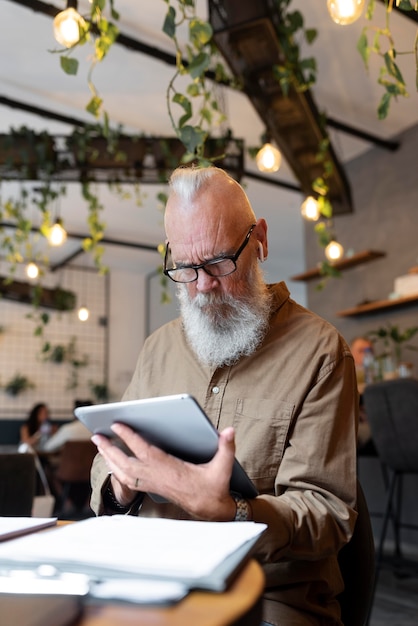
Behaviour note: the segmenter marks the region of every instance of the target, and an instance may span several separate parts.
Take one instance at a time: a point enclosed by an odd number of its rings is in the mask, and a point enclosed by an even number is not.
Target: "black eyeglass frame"
[[[167,242],[165,252],[163,268],[163,273],[167,276],[174,282],[184,284],[195,282],[198,278],[198,270],[202,269],[210,276],[217,278],[225,277],[235,272],[237,268],[236,263],[239,257],[247,245],[249,241],[256,224],[254,222],[251,226],[243,242],[235,253],[231,255],[226,255],[218,257],[197,265],[181,265],[175,268],[167,268],[167,260],[169,248],[169,242]],[[211,274],[209,267],[212,265],[216,265],[226,260],[229,260],[233,262],[234,268],[230,271],[224,274]],[[190,280],[184,281],[179,281],[170,275],[170,271],[185,270],[195,270],[195,277]]]

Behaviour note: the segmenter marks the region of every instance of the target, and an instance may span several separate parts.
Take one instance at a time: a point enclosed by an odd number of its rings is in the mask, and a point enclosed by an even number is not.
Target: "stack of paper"
[[[64,573],[79,573],[88,575],[92,585],[97,589],[106,582],[124,579],[145,579],[149,581],[179,582],[187,590],[195,588],[223,591],[254,548],[266,525],[251,522],[241,523],[184,521],[124,516],[103,516],[74,523],[43,533],[19,538],[0,545],[0,561],[3,569],[37,569],[41,566],[53,566],[60,577]]]

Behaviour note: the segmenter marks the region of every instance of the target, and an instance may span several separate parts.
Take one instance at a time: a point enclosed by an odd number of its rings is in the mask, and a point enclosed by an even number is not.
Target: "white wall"
[[[56,274],[46,274],[43,285],[52,288],[59,286],[76,294],[77,304],[74,311],[61,312],[44,308],[36,309],[31,305],[0,298],[0,388],[0,418],[25,417],[33,405],[39,402],[45,402],[49,405],[52,418],[71,418],[75,398],[92,398],[90,383],[103,384],[105,378],[106,330],[102,323],[105,313],[105,299],[106,283],[104,278],[95,272],[83,271],[68,267]],[[86,366],[73,368],[67,360],[59,364],[46,360],[42,349],[47,341],[53,347],[59,345],[68,347],[71,340],[75,341],[75,359],[88,361]],[[27,377],[34,384],[34,389],[29,389],[16,396],[11,396],[5,392],[4,386],[17,374]],[[85,322],[80,322],[77,316],[77,309],[82,304],[86,304],[90,310],[90,318]],[[38,316],[43,313],[49,313],[49,322],[44,326],[42,335],[36,335],[35,330],[39,325]],[[4,263],[0,263],[0,275],[5,275]],[[17,278],[23,282],[26,278],[18,273]],[[76,372],[76,380],[72,377]]]

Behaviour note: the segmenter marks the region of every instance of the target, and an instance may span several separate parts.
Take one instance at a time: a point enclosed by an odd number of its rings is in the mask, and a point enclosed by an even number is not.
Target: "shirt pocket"
[[[249,476],[255,483],[259,491],[274,490],[274,483],[287,441],[289,429],[295,407],[289,402],[272,399],[255,399],[241,398],[236,400],[236,406],[233,424],[235,430],[236,452],[237,458]]]

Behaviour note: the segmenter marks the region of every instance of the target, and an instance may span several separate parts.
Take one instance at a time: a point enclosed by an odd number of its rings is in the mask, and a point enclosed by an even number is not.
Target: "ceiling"
[[[337,123],[328,128],[332,143],[339,160],[344,164],[373,147],[374,143],[336,129],[338,122],[381,139],[390,140],[417,123],[417,95],[414,90],[415,67],[412,55],[399,58],[399,64],[410,89],[410,97],[393,104],[387,119],[379,122],[376,111],[382,92],[377,83],[379,63],[372,58],[368,75],[355,46],[366,18],[350,26],[339,27],[329,19],[325,0],[293,0],[290,8],[300,8],[305,18],[305,26],[319,29],[319,37],[306,53],[316,56],[318,67],[318,80],[312,92],[319,110]],[[86,47],[77,54],[81,65],[77,77],[67,76],[60,69],[58,56],[51,53],[57,46],[52,35],[52,18],[28,8],[29,1],[2,0],[0,28],[0,132],[26,125],[37,130],[46,129],[55,134],[69,133],[73,129],[69,125],[33,114],[5,104],[11,100],[90,123],[94,120],[84,109],[90,97],[87,85],[88,63],[84,63],[88,54]],[[168,63],[116,44],[103,63],[94,69],[94,80],[112,122],[123,125],[125,132],[174,136],[167,113],[165,90],[175,70]],[[278,173],[264,176],[265,181],[245,176],[242,181],[258,216],[266,218],[269,224],[270,252],[266,270],[272,279],[286,279],[304,269],[303,226],[299,211],[303,195],[295,190],[299,185],[288,165],[284,161]],[[104,206],[103,217],[107,225],[106,237],[114,242],[106,245],[105,262],[112,269],[152,272],[160,262],[155,251],[137,249],[138,244],[154,247],[164,240],[163,211],[156,198],[161,188],[156,185],[141,185],[141,207],[134,199],[122,200],[102,186],[100,194]],[[121,17],[118,26],[123,34],[173,55],[172,43],[161,31],[167,4],[162,0],[114,0]],[[227,88],[216,87],[222,100],[233,136],[244,140],[247,147],[258,145],[265,126],[248,98]],[[81,235],[86,233],[86,208],[77,183],[69,183],[66,197],[60,201],[59,211],[68,231]],[[396,41],[406,48],[412,48],[417,24],[396,12],[392,17],[392,27]],[[74,238],[68,242],[66,250],[54,251],[52,262],[58,263],[63,256],[77,250],[80,239]],[[197,0],[198,12],[207,19],[207,0]],[[376,18],[383,25],[384,6],[376,2]],[[91,261],[86,254],[77,257],[73,263],[91,265]],[[4,195],[13,193],[17,183],[4,183]],[[255,165],[246,155],[246,171],[256,173]],[[65,9],[65,0],[54,0],[54,8]],[[79,1],[79,12],[88,7],[87,0]],[[115,245],[120,240],[126,245]]]

